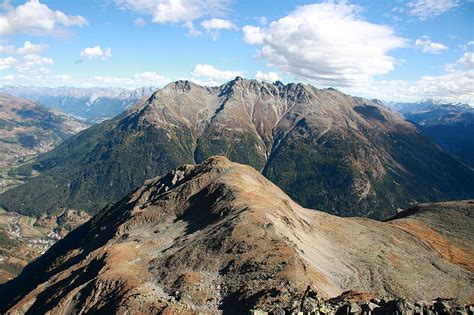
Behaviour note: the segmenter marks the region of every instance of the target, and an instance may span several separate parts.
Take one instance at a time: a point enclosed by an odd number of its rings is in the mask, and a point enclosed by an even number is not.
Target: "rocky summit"
[[[451,156],[422,134],[418,128],[376,101],[350,96],[333,89],[318,89],[310,85],[298,84],[267,83],[238,78],[218,87],[203,87],[188,81],[177,81],[164,87],[116,118],[94,126],[75,136],[33,162],[19,168],[18,172],[23,176],[37,175],[18,187],[0,195],[0,207],[25,214],[54,213],[57,209],[70,208],[95,212],[110,202],[114,202],[122,198],[148,178],[162,175],[183,164],[199,163],[214,155],[224,155],[233,161],[251,165],[282,189],[293,199],[304,206],[343,216],[364,216],[379,219],[387,218],[413,203],[474,198],[474,170]]]
[[[17,278],[0,286],[1,312],[34,314],[95,313],[165,314],[228,313],[244,314],[250,311],[254,314],[308,311],[360,313],[365,309],[384,308],[387,314],[397,311],[446,307],[454,310],[458,304],[473,303],[474,239],[472,224],[473,200],[414,207],[385,222],[362,218],[343,218],[301,207],[252,167],[232,162],[223,157],[212,157],[197,165],[184,165],[163,176],[146,181],[143,185],[115,204],[103,209],[89,221],[67,235],[39,258],[27,266]],[[448,297],[452,300],[431,300],[437,297]],[[413,301],[428,301],[429,305]]]

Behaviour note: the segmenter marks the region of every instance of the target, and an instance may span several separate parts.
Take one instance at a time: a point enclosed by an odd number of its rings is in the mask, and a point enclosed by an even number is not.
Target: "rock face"
[[[223,157],[213,157],[196,166],[185,165],[162,177],[152,179],[113,206],[109,206],[58,242],[41,257],[26,267],[20,276],[0,287],[0,304],[3,312],[52,313],[163,313],[168,314],[200,312],[209,313],[221,312],[242,314],[252,309],[261,311],[309,308],[320,298],[334,297],[349,289],[372,292],[379,296],[427,300],[440,296],[453,298],[462,303],[473,303],[474,293],[472,286],[474,267],[472,260],[473,248],[472,214],[474,201],[437,205],[432,209],[443,209],[441,215],[472,223],[448,227],[449,223],[434,220],[428,211],[413,211],[388,222],[381,222],[360,218],[341,218],[321,212],[303,208],[291,200],[286,194],[251,167],[231,162]],[[439,243],[449,249],[441,253]],[[350,304],[349,308],[359,309],[363,306]]]
[[[110,202],[120,199],[146,179],[163,174],[184,163],[199,163],[214,155],[223,155],[234,161],[250,165],[259,170],[303,206],[345,216],[367,216],[380,219],[395,214],[397,208],[404,208],[414,202],[474,198],[474,171],[449,155],[420,133],[416,127],[374,101],[349,96],[332,89],[321,90],[309,85],[276,83],[271,84],[237,78],[219,87],[202,87],[187,81],[179,81],[168,85],[120,116],[95,126],[72,138],[59,147],[19,170],[23,174],[42,173],[27,183],[0,196],[0,205],[9,210],[25,213],[54,211],[59,207],[65,207],[96,211]]]
[[[45,108],[31,101],[0,93],[0,169],[14,165],[23,158],[50,150],[56,145],[69,136],[78,132],[86,128],[88,124],[67,114]]]

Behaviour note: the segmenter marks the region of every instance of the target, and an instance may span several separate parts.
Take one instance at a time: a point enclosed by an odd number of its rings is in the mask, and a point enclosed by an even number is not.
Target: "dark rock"
[[[438,297],[433,305],[434,311],[439,315],[447,315],[451,313],[450,310],[451,308],[448,303],[447,300],[443,300],[443,299]]]
[[[397,315],[404,315],[413,314],[414,308],[407,300],[403,299],[396,299],[394,300],[388,301],[386,304],[379,308],[373,313],[378,315],[378,314],[382,315],[386,314]]]
[[[368,302],[370,303],[365,303],[361,305],[362,315],[371,315],[374,311],[380,307],[380,306],[372,302]]]

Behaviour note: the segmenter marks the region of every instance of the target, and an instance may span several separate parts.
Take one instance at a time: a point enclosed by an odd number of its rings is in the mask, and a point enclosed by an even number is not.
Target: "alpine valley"
[[[71,115],[44,107],[32,101],[0,93],[0,193],[22,184],[24,178],[15,171],[17,167],[34,159],[40,153],[50,150],[70,136],[88,127],[88,123]],[[79,211],[61,211],[52,216],[44,214],[37,217],[24,216],[14,212],[6,212],[0,208],[0,284],[17,275],[26,264],[37,257],[59,238],[90,216]]]
[[[87,123],[70,115],[54,110],[49,109],[29,100],[19,98],[6,94],[0,94],[0,170],[3,176],[7,170],[39,154],[50,150],[68,137],[84,129],[89,126]],[[6,181],[1,181],[2,189],[7,185]]]

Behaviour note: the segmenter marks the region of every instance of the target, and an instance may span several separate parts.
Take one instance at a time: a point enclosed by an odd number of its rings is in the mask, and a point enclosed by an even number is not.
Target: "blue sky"
[[[449,101],[474,103],[474,2],[469,0],[351,1],[292,1],[182,0],[57,0],[31,1],[4,1],[0,7],[0,85],[77,86],[117,86],[131,88],[146,85],[159,87],[178,79],[188,79],[204,85],[218,85],[238,75],[259,80],[309,83],[319,87],[335,87],[350,94],[389,100],[412,101],[430,97]]]

